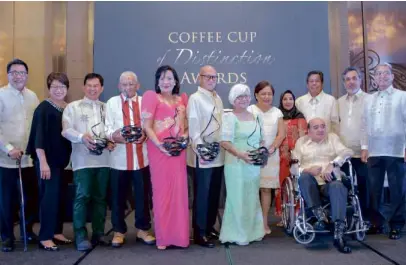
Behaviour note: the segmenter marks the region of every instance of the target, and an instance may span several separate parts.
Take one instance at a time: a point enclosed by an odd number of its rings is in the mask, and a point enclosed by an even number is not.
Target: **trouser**
[[[327,197],[330,202],[333,222],[339,220],[344,221],[346,216],[346,206],[347,202],[348,190],[341,181],[335,181],[329,182],[324,185],[318,185],[316,179],[311,175],[307,173],[302,173],[299,179],[299,185],[301,194],[308,208],[312,208],[322,206],[320,195]]]
[[[106,195],[109,179],[110,169],[106,167],[101,168],[87,168],[74,171],[74,182],[76,186],[76,191],[73,209],[73,226],[76,240],[79,241],[87,238],[86,221],[87,213],[87,209],[91,201],[92,217],[92,237],[99,237],[104,235],[104,230],[106,211]]]
[[[64,168],[62,167],[50,167],[51,175],[51,179],[41,179],[40,168],[39,162],[35,162],[35,168],[37,172],[39,187],[40,212],[39,212],[41,228],[39,234],[39,241],[52,240],[55,234],[62,234],[64,217],[66,202],[66,197],[68,184],[68,180],[63,178]]]
[[[371,214],[371,220],[374,225],[379,226],[383,225],[384,218],[380,212],[382,191],[383,191],[383,185],[385,176],[385,172],[387,173],[390,197],[389,214],[388,222],[392,229],[401,229],[405,223],[405,192],[403,186],[405,177],[404,158],[382,156],[377,157],[370,157],[368,160],[368,171],[370,192],[371,208],[370,212]]]
[[[112,216],[111,218],[114,232],[127,233],[127,226],[125,220],[125,213],[128,190],[131,181],[132,182],[133,188],[133,197],[135,201],[135,227],[145,231],[151,229],[150,206],[150,200],[151,192],[150,194],[151,184],[149,167],[148,166],[139,170],[121,170],[111,169],[111,181],[110,179],[112,196]]]
[[[353,169],[353,171],[355,171],[357,178],[357,184],[358,196],[360,203],[362,213],[366,216],[368,215],[370,202],[369,195],[368,174],[368,169],[367,164],[362,162],[360,158],[353,158],[352,157],[351,162]],[[346,163],[342,166],[341,170],[347,174],[348,176],[349,174],[349,168],[348,163]]]
[[[221,187],[224,166],[209,168],[199,168],[197,160],[197,166],[194,172],[194,192],[193,215],[193,219],[194,235],[204,236],[213,229],[216,222],[218,210]]]
[[[16,203],[20,204],[21,200],[20,197],[19,174],[18,169],[14,168],[6,168],[0,167],[0,221],[1,237],[3,241],[9,239],[14,240],[14,211],[16,208]],[[38,193],[36,176],[33,167],[22,168],[22,177],[25,206],[25,222],[26,230],[28,233],[32,232],[32,228],[38,215]],[[20,225],[20,234],[23,235],[23,226]]]

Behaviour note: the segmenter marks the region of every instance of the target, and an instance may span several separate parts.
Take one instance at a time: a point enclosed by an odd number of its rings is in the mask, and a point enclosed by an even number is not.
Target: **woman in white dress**
[[[275,92],[273,86],[267,81],[260,81],[255,87],[254,93],[257,103],[257,104],[249,106],[248,110],[251,112],[262,116],[264,124],[263,138],[265,142],[264,146],[268,148],[270,155],[267,165],[261,169],[260,191],[261,197],[261,204],[264,222],[265,233],[270,234],[271,230],[268,224],[268,218],[271,201],[271,190],[280,188],[279,177],[279,170],[280,162],[278,149],[286,135],[282,112],[277,108],[272,105],[273,97]]]

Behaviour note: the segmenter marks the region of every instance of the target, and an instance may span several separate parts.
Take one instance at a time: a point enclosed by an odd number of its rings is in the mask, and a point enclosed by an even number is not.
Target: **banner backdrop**
[[[218,71],[218,83],[217,90],[226,107],[230,107],[227,97],[229,90],[234,83],[246,83],[253,89],[260,80],[269,80],[276,89],[274,104],[278,106],[279,96],[285,89],[291,89],[298,97],[306,92],[306,75],[308,71],[316,69],[325,72],[325,91],[331,93],[330,85],[328,14],[327,2],[95,2],[94,57],[94,70],[105,77],[105,90],[101,98],[105,101],[118,93],[117,86],[119,76],[123,71],[130,70],[138,74],[142,93],[147,89],[154,89],[154,75],[157,68],[161,65],[169,64],[176,69],[181,80],[181,91],[190,94],[196,90],[198,83],[197,78],[200,67],[207,64],[213,65]]]

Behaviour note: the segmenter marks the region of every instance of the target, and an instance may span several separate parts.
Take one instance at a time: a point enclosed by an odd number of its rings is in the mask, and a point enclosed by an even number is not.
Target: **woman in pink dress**
[[[144,93],[142,103],[142,117],[144,120],[145,131],[149,139],[147,143],[148,157],[150,165],[153,199],[153,206],[155,229],[157,248],[162,250],[169,246],[188,247],[189,243],[189,219],[187,175],[186,166],[186,150],[182,150],[178,156],[168,152],[164,146],[165,138],[171,137],[178,138],[183,137],[187,140],[187,122],[186,115],[187,97],[185,93],[179,96],[180,84],[178,76],[175,70],[169,66],[160,66],[155,75],[155,92],[151,90]]]

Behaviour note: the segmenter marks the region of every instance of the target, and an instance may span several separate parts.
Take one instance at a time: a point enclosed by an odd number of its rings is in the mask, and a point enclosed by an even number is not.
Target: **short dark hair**
[[[64,73],[57,72],[53,72],[49,74],[47,78],[47,86],[49,91],[51,85],[54,80],[58,81],[64,85],[65,85],[68,90],[69,88],[69,80],[66,74]]]
[[[273,95],[275,94],[275,90],[274,88],[270,82],[266,80],[262,80],[264,81],[261,81],[255,86],[254,91],[254,95],[257,94],[263,89],[268,86],[270,87]],[[257,102],[256,96],[255,99]]]
[[[14,59],[7,64],[7,73],[9,73],[12,66],[15,65],[23,65],[25,68],[27,72],[28,75],[28,67],[26,63],[23,60],[16,58]]]
[[[155,74],[155,89],[156,93],[161,93],[161,89],[159,87],[159,80],[162,74],[168,71],[171,71],[173,74],[176,83],[172,91],[172,94],[179,94],[180,90],[180,83],[178,75],[175,69],[172,67],[168,65],[165,65],[158,68]]]
[[[95,73],[89,73],[85,76],[84,81],[84,85],[86,85],[87,80],[94,79],[96,78],[100,80],[99,81],[102,87],[104,85],[104,81],[103,77],[99,74]]]
[[[343,80],[345,79],[345,75],[349,72],[354,71],[356,71],[359,78],[362,79],[362,75],[360,70],[358,70],[360,69],[354,66],[349,66],[351,67],[348,67],[344,70],[342,74],[342,78]]]
[[[307,84],[311,75],[319,75],[322,85],[324,82],[324,75],[322,71],[314,70],[312,71],[310,71],[307,75],[306,82]]]

